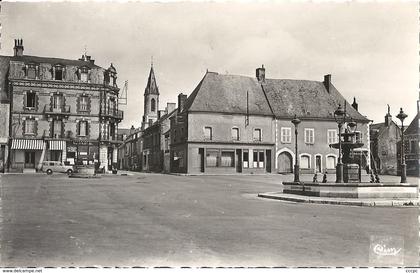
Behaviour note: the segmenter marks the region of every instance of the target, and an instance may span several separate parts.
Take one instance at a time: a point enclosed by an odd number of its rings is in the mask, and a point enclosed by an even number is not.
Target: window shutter
[[[91,110],[91,98],[89,97],[87,97],[87,109],[89,113]]]
[[[76,133],[78,137],[80,134],[80,122],[81,121],[77,122],[76,127]]]
[[[80,112],[80,102],[81,98],[82,97],[78,96],[76,102],[76,103],[77,112]]]
[[[34,133],[36,137],[38,134],[38,121],[34,120]]]
[[[50,123],[49,130],[50,130],[48,135],[51,137],[53,137],[54,133],[54,121],[53,119]]]
[[[27,123],[26,119],[22,124],[22,134],[23,136],[26,132],[26,121]]]
[[[23,103],[23,107],[27,107],[28,103],[27,105],[27,93],[29,91],[26,91],[25,93],[24,91]]]
[[[86,127],[85,125],[86,131],[86,136],[90,138],[90,123],[86,121],[85,120],[86,123]]]
[[[61,137],[65,137],[64,132],[65,134],[65,124],[62,120],[61,123]]]
[[[35,92],[35,109],[38,110],[39,108],[39,98],[37,94]]]

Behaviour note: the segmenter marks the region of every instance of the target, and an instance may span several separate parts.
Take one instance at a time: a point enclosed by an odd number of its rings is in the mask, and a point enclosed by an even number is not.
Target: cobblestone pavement
[[[0,229],[1,233],[1,266],[239,266],[364,266],[387,265],[384,261],[392,261],[393,265],[418,266],[418,208],[381,208],[304,204],[269,200],[256,197],[257,193],[281,190],[281,181],[290,180],[289,176],[275,175],[233,176],[182,176],[134,173],[129,172],[127,176],[107,175],[97,179],[81,179],[69,178],[64,175],[1,175]],[[371,245],[381,236],[389,239],[403,249],[397,258],[382,260],[372,256]]]

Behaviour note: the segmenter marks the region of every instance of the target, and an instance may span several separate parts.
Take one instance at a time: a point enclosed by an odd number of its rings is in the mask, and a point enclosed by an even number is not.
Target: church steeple
[[[150,94],[155,94],[159,95],[159,92],[158,87],[156,83],[155,75],[154,74],[153,64],[152,62],[151,67],[149,74],[147,85],[145,89],[145,95]]]
[[[158,119],[159,103],[159,92],[155,77],[153,65],[153,61],[152,61],[148,79],[144,94],[144,113],[142,121],[142,130],[146,129],[150,125],[154,123]]]

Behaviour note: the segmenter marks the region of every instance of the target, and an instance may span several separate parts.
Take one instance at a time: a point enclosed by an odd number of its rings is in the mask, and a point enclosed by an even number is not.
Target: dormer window
[[[54,80],[58,80],[60,81],[64,80],[64,77],[65,67],[59,64],[58,64],[53,67],[53,78]]]
[[[78,75],[79,77],[79,81],[84,82],[88,82],[89,80],[89,68],[87,67],[80,67],[78,73],[79,71]]]
[[[38,77],[38,65],[34,64],[29,64],[27,65],[25,70],[26,74],[26,78],[31,79],[37,79]]]

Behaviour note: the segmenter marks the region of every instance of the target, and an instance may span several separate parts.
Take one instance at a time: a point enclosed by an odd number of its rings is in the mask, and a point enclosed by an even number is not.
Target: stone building
[[[415,176],[419,177],[420,175],[420,130],[419,132],[420,114],[418,113],[404,132],[404,136],[406,160],[406,169],[407,175],[411,176]]]
[[[372,164],[372,168],[377,170],[376,171],[380,174],[397,175],[400,167],[398,163],[398,150],[397,144],[401,138],[401,130],[397,124],[393,121],[391,116],[389,106],[388,111],[386,115],[383,123],[372,124],[370,127],[370,139]]]
[[[120,131],[122,135],[125,135],[125,137],[121,136],[121,140],[124,142],[118,147],[119,154],[118,159],[119,162],[118,167],[119,169],[135,171],[141,171],[142,167],[142,147],[143,143],[141,130],[132,126],[129,130],[125,129],[122,131]]]
[[[7,159],[9,155],[9,136],[10,132],[9,128],[10,108],[10,97],[8,91],[8,72],[9,64],[11,57],[5,57],[0,58],[0,172],[4,172],[7,167]]]
[[[8,92],[10,103],[10,144],[9,168],[16,170],[34,170],[40,167],[43,160],[54,160],[61,161],[67,164],[91,164],[95,163],[106,170],[112,169],[112,164],[117,164],[117,146],[119,142],[116,137],[118,126],[123,117],[123,112],[118,109],[118,98],[117,73],[112,63],[108,69],[97,66],[92,58],[86,54],[77,60],[23,55],[24,49],[22,40],[15,40],[14,56],[10,57],[1,56],[2,62],[2,69],[7,70]]]
[[[366,144],[355,152],[364,167],[370,166],[369,120],[358,112],[357,103],[350,105],[331,83],[331,75],[326,75],[323,82],[314,81],[266,79],[264,66],[256,70],[256,78],[233,75],[223,75],[208,71],[198,85],[188,98],[184,94],[179,98],[178,111],[171,119],[171,171],[183,173],[249,173],[292,172],[295,158],[294,147],[294,129],[291,121],[296,114],[302,121],[298,130],[299,159],[302,172],[312,173],[327,170],[334,172],[338,156],[338,151],[330,148],[329,144],[338,142],[338,128],[333,114],[339,104],[345,104],[349,116],[358,123],[357,132],[358,139]]]

